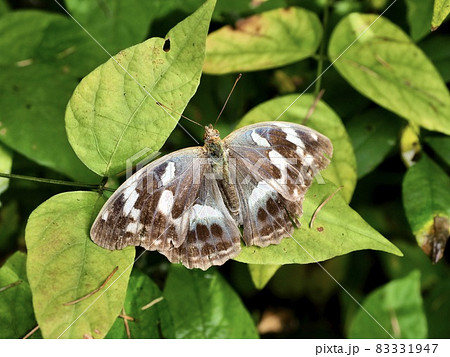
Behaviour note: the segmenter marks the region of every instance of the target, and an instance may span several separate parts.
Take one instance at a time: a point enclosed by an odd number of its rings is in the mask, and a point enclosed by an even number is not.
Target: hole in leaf
[[[169,52],[170,50],[170,39],[166,39],[163,46],[163,50],[166,52]]]

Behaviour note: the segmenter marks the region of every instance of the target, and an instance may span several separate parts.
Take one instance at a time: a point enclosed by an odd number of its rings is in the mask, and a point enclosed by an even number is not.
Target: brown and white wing
[[[302,202],[315,174],[326,167],[332,154],[332,144],[328,138],[314,130],[298,124],[285,122],[264,122],[244,127],[235,131],[224,139],[230,157],[236,161],[236,174],[241,206],[241,213],[240,220],[244,227],[244,241],[248,244],[254,244],[260,246],[279,243],[283,237],[289,236],[292,232],[293,225],[289,217],[296,223],[302,214]],[[284,230],[279,226],[284,224]]]
[[[187,268],[200,268],[204,270],[213,265],[221,265],[229,259],[233,258],[239,254],[240,250],[240,232],[237,222],[233,219],[225,205],[218,186],[217,181],[210,171],[210,165],[207,165],[207,171],[204,176],[199,190],[197,199],[187,213],[189,220],[189,228],[186,238],[180,246],[163,252],[171,262],[182,262]]]
[[[130,245],[141,246],[148,250],[156,250],[165,255],[172,262],[181,262],[189,268],[196,267],[205,269],[214,264],[221,264],[227,260],[226,255],[236,255],[239,251],[239,231],[235,223],[224,206],[214,180],[206,180],[205,175],[210,169],[202,147],[180,150],[155,161],[138,171],[121,185],[104,205],[91,228],[91,238],[97,244],[108,249],[121,249]],[[199,205],[203,206],[204,210],[199,210]]]

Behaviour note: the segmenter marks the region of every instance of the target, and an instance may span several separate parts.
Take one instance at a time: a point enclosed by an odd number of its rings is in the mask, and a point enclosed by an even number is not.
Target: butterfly
[[[234,131],[222,140],[218,131],[211,125],[205,127],[204,146],[188,148],[176,151],[152,162],[138,171],[124,182],[105,203],[93,224],[90,232],[92,240],[102,247],[113,250],[132,245],[158,251],[166,256],[170,262],[181,263],[188,268],[199,268],[205,270],[214,265],[220,265],[239,254],[241,247],[241,237],[247,246],[255,245],[261,247],[280,243],[282,239],[291,235],[302,214],[302,202],[315,174],[329,165],[333,150],[331,142],[327,137],[312,129],[295,123],[274,121],[249,125]]]

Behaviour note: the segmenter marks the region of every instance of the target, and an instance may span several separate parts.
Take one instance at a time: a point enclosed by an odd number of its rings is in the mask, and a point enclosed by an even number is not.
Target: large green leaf
[[[94,244],[89,237],[89,230],[92,222],[104,201],[98,194],[89,192],[68,192],[53,197],[39,206],[31,215],[27,224],[25,238],[28,251],[27,272],[33,296],[34,311],[44,338],[82,338],[89,335],[95,338],[104,337],[117,317],[123,305],[135,251],[132,247],[119,251],[109,251]],[[99,288],[116,266],[118,270],[103,289],[83,301],[67,306],[63,305],[83,297]]]
[[[64,129],[64,109],[78,80],[77,76],[86,68],[84,63],[90,63],[96,52],[90,47],[83,47],[84,37],[80,37],[80,30],[74,22],[62,16],[38,11],[22,11],[8,13],[0,18],[0,91],[0,140],[15,150],[35,161],[78,180],[97,182],[99,178],[86,168],[76,156],[69,144]]]
[[[351,138],[356,156],[358,178],[362,177],[377,167],[384,159],[397,143],[401,127],[403,123],[399,118],[391,113],[379,108],[375,108],[365,112],[353,118],[345,124],[348,132]]]
[[[131,338],[160,338],[160,337],[170,338],[174,337],[171,318],[166,301],[162,297],[162,293],[158,287],[148,276],[134,268],[130,277],[124,307],[126,315],[134,319],[128,322]],[[123,318],[118,317],[108,334],[105,338],[128,338],[126,329]],[[161,325],[164,327],[163,336],[161,336],[160,329]],[[154,306],[146,307],[153,302]]]
[[[425,128],[450,134],[450,97],[447,87],[433,65],[423,53],[402,30],[385,18],[379,18],[375,15],[371,15],[354,13],[343,19],[335,28],[329,43],[329,57],[335,62],[335,66],[344,78],[357,90],[375,102],[389,110]]]
[[[76,88],[66,110],[66,128],[70,143],[81,160],[95,172],[101,175],[113,175],[123,170],[128,160],[143,149],[155,152],[161,147],[179,120],[159,106],[157,100],[177,112],[182,112],[195,92],[199,83],[204,56],[205,40],[215,0],[209,0],[192,15],[178,24],[167,34],[166,38],[152,38],[142,43],[124,50],[86,76]]]
[[[351,209],[339,193],[326,203],[317,215],[313,227],[309,228],[310,222],[315,210],[336,190],[335,186],[330,183],[321,185],[314,183],[307,192],[303,205],[303,215],[300,220],[301,227],[295,230],[291,238],[285,238],[279,245],[271,245],[265,248],[253,247],[243,247],[241,254],[234,259],[245,263],[258,264],[285,264],[298,263],[302,264],[325,260],[357,250],[370,249],[383,251],[398,255],[402,255],[400,251],[391,243],[364,221],[355,211]]]
[[[226,26],[210,34],[207,39],[206,48],[207,49],[204,67],[204,73],[221,74],[242,71],[253,71],[277,67],[298,61],[313,55],[319,46],[322,35],[322,29],[320,21],[315,13],[301,8],[290,7],[285,9],[278,9],[255,15],[238,21],[235,27]]]
[[[350,139],[340,118],[336,115],[334,111],[323,102],[319,102],[316,107],[311,117],[307,120],[306,125],[316,130],[329,137],[332,142],[334,148],[331,163],[327,169],[321,172],[324,177],[332,181],[337,185],[342,185],[344,196],[348,202],[350,200],[356,184],[356,162],[355,157]],[[298,95],[286,95],[263,103],[254,108],[246,114],[238,124],[238,128],[258,122],[274,120],[281,114],[283,110],[289,108],[279,119],[302,124],[315,99],[312,95],[303,95],[299,100],[295,101]]]
[[[433,30],[436,30],[442,23],[448,15],[450,12],[450,0],[434,0],[433,16],[431,24]]]
[[[367,311],[360,309],[355,316],[350,326],[348,338],[388,338],[391,336],[395,338],[415,338],[422,339],[427,337],[427,323],[425,314],[423,308],[423,303],[420,291],[420,274],[417,270],[402,279],[394,280],[371,293],[363,302],[363,306]],[[377,322],[384,327],[380,327]]]
[[[258,336],[255,326],[248,312],[237,295],[216,270],[212,269],[204,272],[197,269],[189,270],[181,266],[172,265],[167,279],[163,294],[168,303],[173,320],[176,338],[257,338]]]
[[[26,255],[21,252],[15,252],[0,269],[0,338],[23,338],[30,330],[36,326],[36,322],[33,311],[31,291],[28,282],[26,274]]]

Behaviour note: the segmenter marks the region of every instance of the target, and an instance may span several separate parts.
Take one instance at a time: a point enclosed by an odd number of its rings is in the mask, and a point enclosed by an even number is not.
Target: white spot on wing
[[[264,181],[260,181],[256,187],[253,190],[250,196],[249,197],[249,202],[250,208],[253,208],[258,201],[265,198],[266,196],[271,195],[274,191],[272,187]]]
[[[314,161],[314,157],[312,155],[308,154],[307,154],[304,159],[305,164],[308,166],[310,166]]]
[[[193,213],[195,218],[201,220],[207,218],[223,218],[223,213],[218,210],[210,206],[205,205],[195,204],[192,208]]]
[[[109,211],[107,210],[105,210],[102,215],[102,217],[101,215],[102,220],[107,221],[109,215]]]
[[[135,233],[136,233],[142,229],[143,225],[139,222],[132,222],[128,224],[126,228],[126,232]]]
[[[318,140],[318,135],[316,133],[312,132],[310,134],[312,138],[316,141]]]
[[[174,179],[175,175],[175,163],[171,161],[170,161],[167,166],[165,170],[163,175],[161,177],[161,181],[163,185],[166,185]]]
[[[159,200],[158,203],[157,210],[163,214],[167,216],[169,215],[173,206],[174,200],[173,193],[169,190],[165,190],[161,195]]]
[[[139,196],[139,194],[135,189],[134,187],[128,187],[124,192],[123,196],[126,200],[124,205],[123,208],[123,214],[128,215],[131,211],[133,207]]]
[[[292,143],[301,148],[305,148],[305,146],[303,142],[298,136],[295,130],[287,127],[282,129],[286,134],[286,140],[290,141]]]
[[[266,147],[270,147],[270,143],[263,137],[259,135],[259,134],[252,130],[251,137],[256,144],[260,146]]]
[[[140,210],[133,207],[131,210],[130,215],[135,221],[137,221],[141,211]]]

